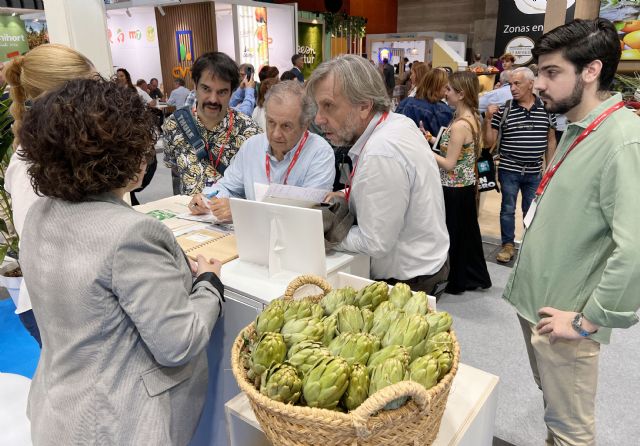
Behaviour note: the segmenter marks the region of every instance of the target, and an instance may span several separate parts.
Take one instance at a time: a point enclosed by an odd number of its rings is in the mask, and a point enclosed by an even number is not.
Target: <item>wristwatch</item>
[[[582,328],[582,322],[584,317],[585,316],[581,313],[576,314],[576,315],[572,321],[572,326],[575,331],[579,333],[579,335],[583,337],[587,337],[593,334],[598,331],[591,332],[587,331]]]

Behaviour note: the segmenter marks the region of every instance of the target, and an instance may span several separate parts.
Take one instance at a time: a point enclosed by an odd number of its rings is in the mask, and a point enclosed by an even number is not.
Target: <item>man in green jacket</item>
[[[553,30],[539,40],[532,51],[540,69],[535,85],[548,111],[566,115],[570,122],[536,194],[536,198],[525,218],[526,230],[519,256],[503,296],[515,306],[521,323],[535,381],[543,392],[548,445],[595,445],[595,402],[600,344],[609,343],[611,328],[628,328],[639,321],[636,312],[640,306],[640,238],[637,233],[637,220],[640,215],[640,119],[622,105],[620,94],[612,96],[608,93],[621,53],[616,28],[606,19],[587,20],[578,20]]]

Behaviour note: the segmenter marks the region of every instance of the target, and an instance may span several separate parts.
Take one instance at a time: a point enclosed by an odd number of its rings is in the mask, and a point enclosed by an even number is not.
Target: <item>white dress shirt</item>
[[[289,151],[285,155],[282,161],[278,161],[272,153],[266,134],[262,133],[249,138],[241,147],[225,171],[223,178],[211,186],[204,189],[202,193],[209,194],[217,189],[219,198],[228,197],[244,198],[255,200],[254,183],[269,184],[266,172],[266,156],[269,157],[270,166],[271,182],[283,185],[286,174],[300,141]],[[289,173],[287,184],[294,186],[319,189],[328,191],[332,191],[335,174],[335,161],[333,149],[323,138],[316,134],[310,132],[307,140],[301,151],[297,161]]]
[[[349,152],[356,168],[351,189],[349,203],[351,212],[356,215],[358,225],[352,228],[337,249],[367,254],[371,257],[371,276],[375,279],[393,278],[401,280],[437,273],[446,262],[449,246],[449,238],[446,226],[443,194],[438,167],[427,142],[412,120],[402,115],[390,113],[386,120],[376,126],[382,114],[378,113],[372,119],[367,128]]]

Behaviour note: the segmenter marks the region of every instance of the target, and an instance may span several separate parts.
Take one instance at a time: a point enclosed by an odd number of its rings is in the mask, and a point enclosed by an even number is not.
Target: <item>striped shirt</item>
[[[540,173],[542,166],[542,160],[548,145],[548,129],[556,127],[556,115],[546,111],[541,100],[537,96],[530,111],[519,105],[517,101],[512,101],[511,109],[503,126],[499,149],[500,157],[500,169],[521,173],[532,174]],[[493,129],[499,130],[501,120],[506,106],[502,105],[492,118],[491,125]]]

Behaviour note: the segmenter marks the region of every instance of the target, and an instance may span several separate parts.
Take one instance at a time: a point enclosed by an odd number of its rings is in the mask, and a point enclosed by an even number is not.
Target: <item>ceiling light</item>
[[[165,16],[166,13],[165,12],[162,6],[158,6],[158,11],[160,12],[161,16]]]
[[[132,17],[132,15],[128,8],[126,10],[126,14],[128,17]]]
[[[13,17],[14,17],[18,14],[15,12],[14,12],[10,15]]]

